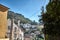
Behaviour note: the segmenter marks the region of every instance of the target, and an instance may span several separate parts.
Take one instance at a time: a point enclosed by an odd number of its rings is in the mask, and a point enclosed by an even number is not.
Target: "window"
[[[14,38],[18,37],[17,36],[17,34],[14,34]]]
[[[22,37],[21,33],[20,36],[21,37]]]
[[[11,26],[8,26],[8,30],[12,29],[11,28]]]
[[[7,33],[7,36],[10,37],[10,33]]]
[[[17,30],[16,26],[14,29],[14,32],[18,31]]]
[[[20,34],[19,38],[20,36],[20,40],[22,40],[22,35]]]

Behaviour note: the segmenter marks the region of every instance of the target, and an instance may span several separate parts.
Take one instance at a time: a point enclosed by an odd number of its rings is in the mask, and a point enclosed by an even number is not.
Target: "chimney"
[[[20,20],[18,20],[18,27],[20,27]]]

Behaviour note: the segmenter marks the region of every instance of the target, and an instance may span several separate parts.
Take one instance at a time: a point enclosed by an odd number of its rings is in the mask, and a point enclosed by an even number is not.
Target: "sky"
[[[28,18],[33,21],[34,19],[37,23],[39,19],[38,15],[41,15],[41,7],[44,6],[45,11],[46,9],[46,5],[48,4],[49,0],[0,0],[0,4],[1,4],[6,6],[11,9],[8,10],[15,12],[15,13],[19,13],[23,15],[27,18]]]

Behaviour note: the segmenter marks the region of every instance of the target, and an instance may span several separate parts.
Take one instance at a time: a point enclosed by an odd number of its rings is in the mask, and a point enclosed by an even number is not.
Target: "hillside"
[[[17,20],[20,20],[22,24],[23,23],[28,23],[33,22],[31,20],[25,17],[21,14],[19,13],[15,13],[12,11],[8,11],[8,18],[12,18],[13,17],[15,19],[15,23],[17,23]],[[12,16],[12,15],[13,15],[14,16]]]

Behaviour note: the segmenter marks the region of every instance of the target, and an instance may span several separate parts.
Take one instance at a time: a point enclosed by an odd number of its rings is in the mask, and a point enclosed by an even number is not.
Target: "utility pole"
[[[14,17],[12,12],[11,22],[11,26],[10,33],[10,40],[12,40],[12,36],[13,26]]]

